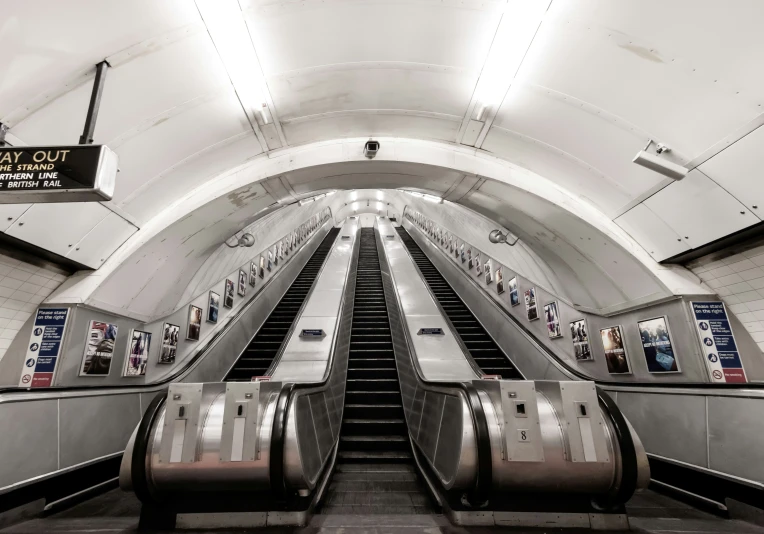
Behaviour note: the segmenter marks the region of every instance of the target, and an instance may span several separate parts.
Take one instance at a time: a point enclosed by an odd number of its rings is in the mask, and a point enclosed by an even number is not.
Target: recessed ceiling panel
[[[298,2],[259,2],[251,0],[245,8],[252,35],[264,72],[268,75],[316,66],[371,61],[401,61],[437,65],[446,65],[468,69],[480,68],[490,45],[499,19],[498,2],[477,2],[469,0],[462,2],[397,1],[333,0],[310,0]]]

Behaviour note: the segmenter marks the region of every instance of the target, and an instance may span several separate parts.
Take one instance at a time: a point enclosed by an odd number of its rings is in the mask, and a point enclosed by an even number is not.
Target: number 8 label
[[[518,434],[518,441],[521,442],[527,442],[529,441],[528,430],[526,429],[519,429],[517,430]]]

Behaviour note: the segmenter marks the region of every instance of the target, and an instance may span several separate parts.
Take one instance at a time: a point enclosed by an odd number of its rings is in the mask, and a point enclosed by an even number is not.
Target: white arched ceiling
[[[10,127],[9,141],[14,144],[73,144],[81,133],[96,62],[106,59],[110,64],[94,139],[120,155],[120,170],[114,200],[88,206],[0,205],[0,230],[94,268],[109,264],[108,256],[124,259],[179,220],[219,197],[220,183],[230,183],[229,193],[268,177],[276,179],[254,186],[261,199],[220,227],[220,235],[243,227],[266,202],[283,202],[329,189],[402,187],[446,195],[526,236],[539,252],[572,264],[582,255],[604,267],[606,252],[588,249],[579,235],[593,227],[648,265],[758,223],[764,206],[764,184],[754,173],[764,161],[760,149],[764,77],[755,67],[764,60],[763,4],[757,0],[672,0],[479,0],[436,2],[429,0],[306,0],[302,1],[220,0],[217,6],[234,2],[245,24],[273,124],[253,122],[195,2],[188,0],[69,0],[5,0],[0,18],[0,121]],[[692,169],[686,179],[675,183],[630,162],[651,138],[671,147],[668,158]],[[527,34],[529,41],[506,57],[525,56],[515,74],[491,71],[515,35]],[[370,166],[360,155],[361,140],[370,136],[383,138],[383,167]],[[512,168],[512,199],[490,182],[478,186],[470,176],[487,176],[500,180]],[[675,292],[684,283],[675,276],[667,284],[664,271],[652,265],[646,269]],[[254,170],[233,187],[232,169]],[[480,174],[476,165],[503,169]],[[592,305],[609,307],[614,295]],[[538,7],[540,19],[524,17]],[[648,258],[621,229],[644,248]],[[298,162],[308,152],[310,165]],[[490,99],[482,116],[476,111]]]

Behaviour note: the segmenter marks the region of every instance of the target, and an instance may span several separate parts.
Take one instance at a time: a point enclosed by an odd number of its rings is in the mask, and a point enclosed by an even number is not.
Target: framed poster
[[[260,278],[264,278],[265,274],[265,260],[264,256],[261,255],[259,259],[259,274]]]
[[[482,273],[482,267],[480,257],[480,253],[476,251],[475,258],[476,275],[481,275]]]
[[[269,261],[272,256],[273,259],[273,265],[277,267],[279,259],[278,254],[278,247],[279,246],[275,245],[273,247],[273,251],[272,255],[269,251]]]
[[[625,343],[621,325],[601,329],[600,332],[607,364],[608,372],[612,374],[631,374],[628,358],[625,347]]]
[[[497,283],[496,288],[498,294],[502,294],[505,290],[504,285],[502,268],[501,267],[497,269],[496,269],[495,273],[496,283]]]
[[[201,324],[202,320],[202,310],[200,307],[193,305],[189,305],[188,322],[186,340],[198,341],[200,337]]]
[[[268,253],[267,269],[269,272],[272,271],[273,261],[273,255],[271,250],[268,250]]]
[[[179,333],[180,327],[169,323],[163,323],[162,344],[158,364],[171,364],[175,362],[176,355],[179,338]]]
[[[237,291],[238,295],[243,297],[246,296],[247,278],[247,273],[240,269],[238,275],[238,286]]]
[[[465,263],[466,259],[465,250],[465,245],[463,242],[460,247],[460,254],[461,262],[464,263]]]
[[[217,323],[219,314],[220,295],[210,290],[208,300],[207,321],[211,323]]]
[[[680,371],[673,346],[669,329],[667,317],[662,315],[661,317],[639,321],[638,326],[645,358],[649,373],[674,373]]]
[[[282,259],[283,259],[284,255],[284,245],[283,240],[279,242],[278,248],[279,258]]]
[[[485,274],[485,283],[487,284],[491,284],[493,280],[492,269],[492,264],[491,259],[487,259],[484,266]]]
[[[228,308],[232,308],[234,303],[234,283],[230,279],[226,279],[225,283],[224,296],[224,307]]]
[[[517,277],[513,277],[513,278],[509,280],[508,284],[510,293],[509,295],[510,299],[510,303],[513,307],[519,304],[519,296],[517,282]]]
[[[453,247],[452,251],[457,259],[458,257],[459,259],[460,255],[459,240],[455,238],[454,243],[454,249]]]
[[[562,333],[560,324],[558,304],[555,300],[545,305],[544,308],[545,317],[548,335],[550,339],[562,337]]]
[[[249,282],[250,286],[254,287],[256,285],[257,273],[257,267],[254,261],[250,261],[249,278]]]
[[[138,330],[132,328],[127,348],[127,353],[125,359],[125,367],[123,372],[123,376],[130,377],[144,376],[146,372],[146,367],[148,359],[151,337],[151,333]]]
[[[706,302],[691,302],[691,306],[696,330],[705,356],[705,362],[712,382],[741,383],[747,383],[747,377],[725,306],[723,302],[714,301]]]
[[[116,324],[90,320],[84,354],[79,376],[105,376],[109,374],[113,357],[118,328]]]
[[[468,270],[471,270],[473,267],[472,251],[471,247],[470,247],[467,252],[468,260]]]
[[[30,336],[26,355],[23,361],[23,369],[20,374],[18,386],[29,388],[43,388],[52,386],[58,360],[61,352],[65,329],[68,321],[69,313],[69,308],[38,308]]]
[[[452,235],[450,235],[449,238],[449,249],[450,253],[453,253],[454,251],[454,239]]]
[[[539,319],[536,300],[535,287],[526,290],[524,295],[526,311],[528,320],[532,321]]]
[[[570,323],[571,336],[573,340],[574,350],[576,361],[593,361],[588,334],[588,330],[586,324],[585,319],[580,319]]]

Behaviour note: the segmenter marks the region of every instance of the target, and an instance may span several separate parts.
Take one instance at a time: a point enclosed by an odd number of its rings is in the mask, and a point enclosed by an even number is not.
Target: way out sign
[[[0,148],[0,204],[33,202],[40,203],[102,201],[111,199],[114,193],[118,163],[118,156],[104,145],[76,145],[55,147],[8,147]]]

